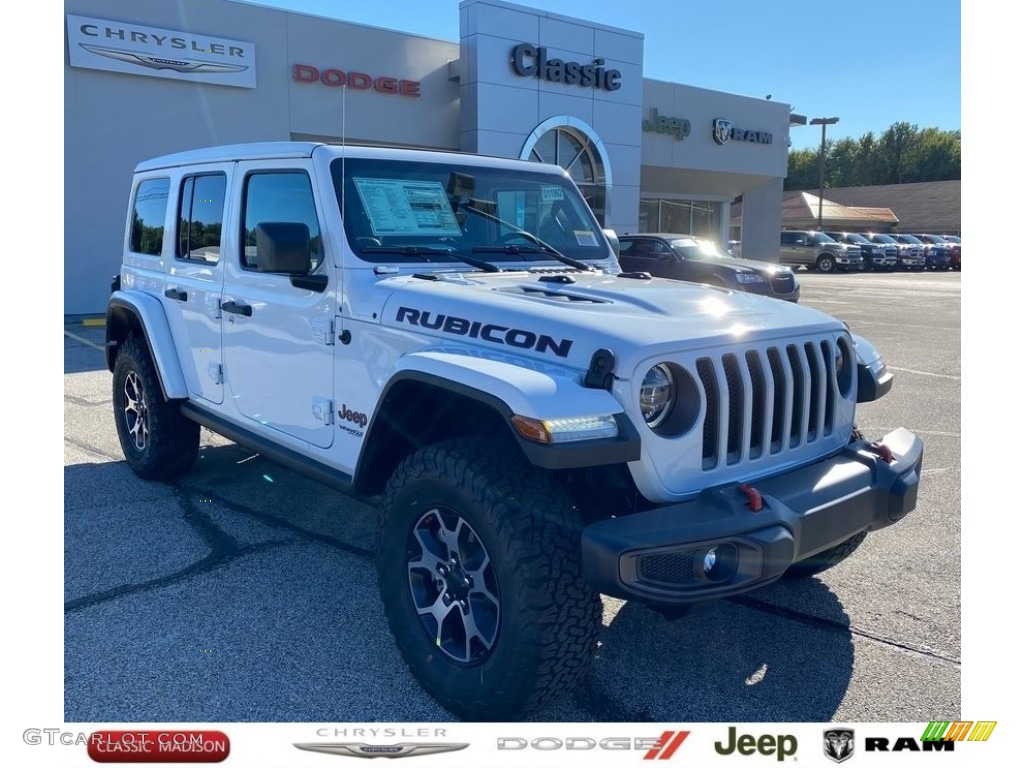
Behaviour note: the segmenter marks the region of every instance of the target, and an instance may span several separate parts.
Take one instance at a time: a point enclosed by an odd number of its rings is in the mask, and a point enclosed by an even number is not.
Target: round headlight
[[[654,428],[664,422],[670,412],[675,395],[675,382],[671,371],[666,364],[658,364],[650,369],[645,376],[640,390],[639,401],[640,409],[644,419],[650,428]]]

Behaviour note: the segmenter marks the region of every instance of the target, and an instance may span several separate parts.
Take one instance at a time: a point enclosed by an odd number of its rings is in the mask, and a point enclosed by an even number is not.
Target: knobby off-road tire
[[[113,373],[113,409],[119,440],[129,467],[139,476],[148,480],[168,480],[186,472],[192,467],[197,456],[200,436],[198,425],[182,416],[177,403],[164,398],[156,370],[145,342],[133,335],[119,349]]]
[[[796,579],[807,578],[829,569],[849,557],[861,544],[867,536],[867,531],[863,531],[854,535],[835,546],[794,564],[789,567],[782,576],[786,579]],[[860,429],[854,425],[849,443],[859,442],[865,439]]]
[[[573,686],[586,669],[592,655],[601,617],[600,597],[580,577],[580,522],[567,492],[548,475],[530,466],[514,447],[497,444],[492,440],[470,438],[447,441],[415,452],[398,467],[385,490],[376,563],[382,599],[390,628],[403,658],[423,688],[447,709],[466,721],[513,721],[540,707]]]

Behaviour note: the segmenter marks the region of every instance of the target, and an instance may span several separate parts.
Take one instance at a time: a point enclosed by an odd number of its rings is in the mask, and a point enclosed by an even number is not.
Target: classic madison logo
[[[851,757],[854,752],[854,731],[850,729],[829,729],[824,731],[824,753],[831,760],[837,763],[842,763]]]
[[[399,744],[383,745],[375,745],[363,743],[293,743],[297,749],[341,756],[367,758],[399,758],[421,756],[462,750],[468,747],[469,743],[422,743],[404,742]]]
[[[714,139],[718,144],[723,145],[727,143],[731,138],[732,126],[732,121],[725,119],[713,119],[713,135]]]

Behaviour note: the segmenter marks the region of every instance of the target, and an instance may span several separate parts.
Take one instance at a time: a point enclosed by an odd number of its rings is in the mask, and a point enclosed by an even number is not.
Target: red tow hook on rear
[[[876,441],[871,443],[868,447],[869,451],[875,454],[880,458],[887,463],[892,463],[894,459],[891,448],[881,442]]]
[[[754,513],[762,511],[764,504],[762,494],[755,488],[748,484],[742,484],[737,487],[747,498],[748,502],[747,505]]]

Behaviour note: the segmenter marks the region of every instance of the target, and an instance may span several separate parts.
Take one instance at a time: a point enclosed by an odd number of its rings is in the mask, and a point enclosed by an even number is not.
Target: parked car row
[[[912,235],[805,231],[782,231],[779,264],[740,258],[741,241],[729,241],[728,252],[714,241],[688,234],[640,233],[617,236],[620,268],[627,273],[647,273],[653,276],[706,284],[798,302],[801,288],[792,267],[802,266],[822,272],[875,270],[879,271],[941,269],[950,269],[949,247],[922,240]],[[959,269],[959,241],[956,245],[955,269]]]
[[[783,230],[780,234],[780,263],[796,267],[801,266],[823,272],[871,270],[876,271],[912,271],[961,269],[960,253],[961,245],[959,237],[928,234],[887,234],[883,233],[823,232],[808,230]]]

